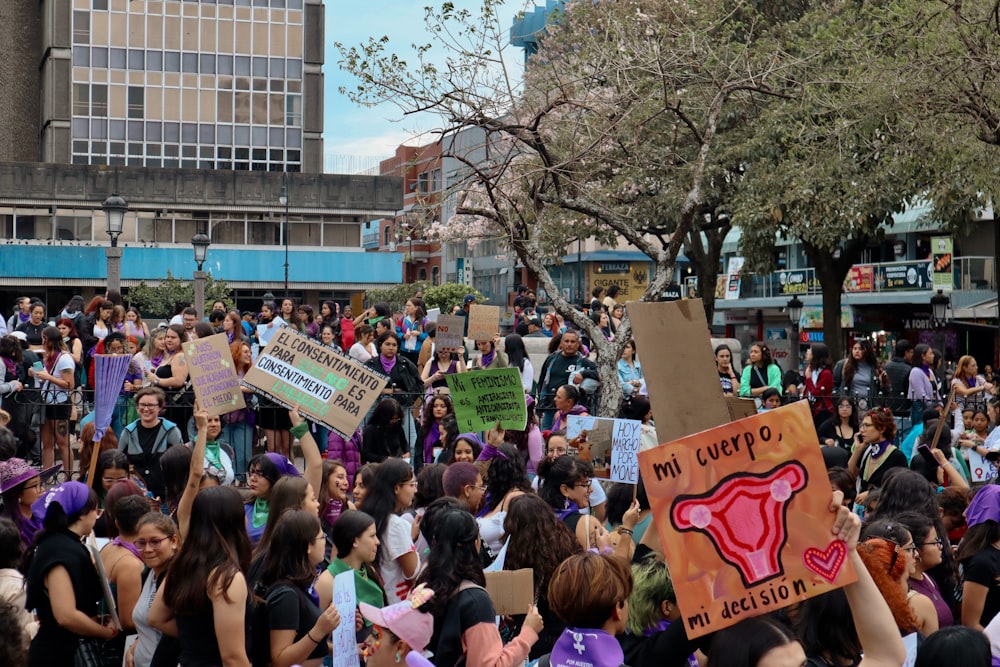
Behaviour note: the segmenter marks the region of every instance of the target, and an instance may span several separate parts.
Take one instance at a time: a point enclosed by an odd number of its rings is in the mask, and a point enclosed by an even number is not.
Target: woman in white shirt
[[[356,341],[350,349],[348,353],[350,357],[362,363],[366,363],[378,354],[374,344],[374,330],[372,326],[366,324],[357,327],[355,331],[356,337]]]

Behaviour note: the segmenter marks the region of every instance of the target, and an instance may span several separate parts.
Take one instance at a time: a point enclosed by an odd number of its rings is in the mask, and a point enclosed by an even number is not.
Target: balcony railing
[[[921,260],[854,265],[850,270],[843,286],[844,293],[881,293],[907,291],[933,291],[933,281],[930,260]],[[814,268],[777,271],[762,275],[753,274],[742,279],[740,298],[790,297],[794,295],[818,295],[823,293]],[[954,259],[954,290],[996,290],[994,272],[994,258],[979,256],[961,256]]]

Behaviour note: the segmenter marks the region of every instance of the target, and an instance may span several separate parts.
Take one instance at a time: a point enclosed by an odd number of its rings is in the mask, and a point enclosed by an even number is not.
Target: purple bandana
[[[970,528],[990,520],[1000,522],[1000,485],[990,484],[983,487],[973,498],[965,512],[967,523]]]
[[[491,349],[490,353],[481,355],[480,367],[484,368],[488,367],[494,359],[496,354],[496,349]]]
[[[556,513],[557,518],[561,521],[565,520],[566,517],[574,513],[578,513],[580,511],[580,507],[573,501],[567,501],[566,507],[562,510],[557,510]]]
[[[386,374],[390,374],[395,366],[397,362],[397,358],[395,356],[390,359],[381,354],[379,354],[380,363]]]
[[[433,462],[433,447],[440,439],[440,429],[437,421],[432,421],[431,425],[426,436],[425,437],[423,445],[423,460],[425,463],[429,462]]]
[[[892,443],[890,440],[884,440],[878,443],[872,443],[869,447],[870,458],[877,458],[883,455]]]
[[[46,493],[32,504],[32,510],[34,515],[43,520],[46,515],[50,503],[56,503],[60,505],[67,516],[78,514],[86,505],[89,497],[90,489],[85,483],[70,481],[62,484]]]
[[[596,629],[577,629],[567,627],[560,636],[553,647],[550,658],[551,667],[618,667],[624,663],[624,652],[615,637],[606,632]]]

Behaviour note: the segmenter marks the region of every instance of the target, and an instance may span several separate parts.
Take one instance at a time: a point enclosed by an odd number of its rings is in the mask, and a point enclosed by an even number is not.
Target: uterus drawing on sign
[[[787,540],[786,513],[792,498],[805,488],[808,477],[805,467],[794,460],[780,464],[765,474],[735,473],[723,479],[712,489],[702,494],[678,496],[673,502],[670,511],[670,520],[674,528],[681,532],[700,532],[707,536],[722,560],[737,569],[745,586],[756,585],[782,575],[784,570],[779,554]]]

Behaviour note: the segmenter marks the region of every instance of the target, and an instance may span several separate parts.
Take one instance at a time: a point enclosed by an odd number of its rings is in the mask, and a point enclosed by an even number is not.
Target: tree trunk
[[[843,284],[851,267],[860,260],[862,251],[869,239],[865,236],[858,239],[849,239],[841,248],[840,257],[835,259],[829,250],[818,248],[803,240],[803,247],[815,271],[822,290],[824,342],[830,350],[831,359],[835,361],[844,357],[843,330],[841,324],[841,313]]]
[[[714,315],[715,293],[716,280],[719,273],[723,242],[731,227],[728,217],[717,218],[716,211],[711,211],[712,220],[705,229],[689,229],[684,246],[685,255],[693,263],[698,281],[698,296],[702,299],[707,322],[711,328]],[[701,238],[704,232],[705,239]]]

